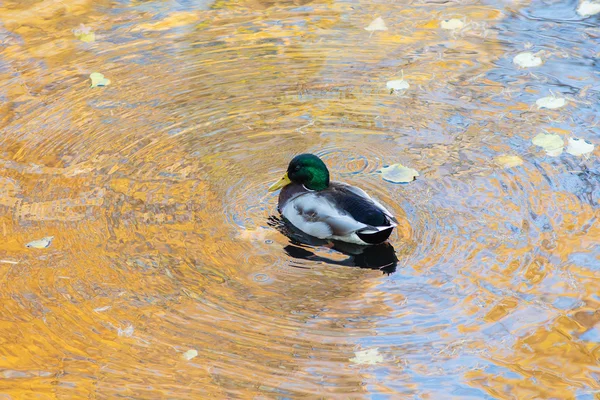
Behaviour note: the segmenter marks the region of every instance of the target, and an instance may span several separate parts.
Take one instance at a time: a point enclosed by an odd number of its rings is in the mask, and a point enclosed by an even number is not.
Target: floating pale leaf
[[[387,89],[391,90],[392,91],[399,91],[408,89],[410,86],[408,82],[403,79],[398,79],[400,80],[392,80],[387,82],[386,85]]]
[[[502,155],[495,158],[496,163],[505,168],[510,168],[518,166],[523,165],[523,161],[520,157],[512,155]]]
[[[513,62],[517,65],[522,68],[526,68],[540,66],[544,61],[539,57],[530,52],[524,52],[517,55],[513,58]]]
[[[547,109],[556,109],[562,107],[566,104],[566,100],[567,99],[558,97],[552,96],[549,96],[538,99],[536,102],[537,107],[538,105],[538,109],[546,108]]]
[[[583,17],[587,17],[600,13],[600,2],[584,0],[579,5],[577,9],[577,13],[581,16]]]
[[[532,143],[537,146],[541,147],[546,151],[548,155],[553,156],[557,156],[563,153],[564,141],[562,137],[556,134],[549,134],[541,133],[532,139]]]
[[[97,87],[101,87],[106,86],[110,84],[110,80],[106,78],[103,74],[97,72],[93,72],[95,73],[90,74],[91,84],[91,88]]]
[[[92,32],[91,33],[78,36],[78,39],[82,41],[87,43],[91,43],[95,42],[95,34],[96,33]]]
[[[259,227],[252,229],[245,229],[240,232],[240,238],[243,239],[253,241],[265,241],[272,233],[272,231],[261,227]]]
[[[74,29],[73,32],[76,37],[80,40],[84,42],[90,43],[95,41],[95,33],[90,29],[92,28],[87,27],[83,24],[80,24],[79,28]]]
[[[371,32],[378,31],[387,31],[388,29],[384,21],[381,17],[379,17],[375,19],[366,27],[364,29]]]
[[[132,336],[134,332],[134,328],[132,325],[128,325],[125,329],[118,328],[118,336],[123,336],[130,337]]]
[[[381,172],[384,180],[394,183],[405,183],[412,182],[419,174],[417,170],[398,164],[394,164],[387,167],[382,168],[379,172]]]
[[[594,145],[588,142],[583,139],[575,138],[569,138],[567,147],[566,152],[570,154],[575,156],[579,156],[590,153],[594,150]]]
[[[451,30],[462,29],[465,25],[465,24],[462,20],[458,19],[449,19],[447,20],[442,20],[440,24],[441,28],[444,29]]]
[[[378,348],[374,348],[369,350],[359,351],[355,352],[355,357],[349,359],[352,363],[359,364],[374,365],[380,362],[383,362],[383,356],[379,353]]]
[[[45,237],[41,239],[32,241],[26,244],[27,249],[28,248],[45,248],[49,247],[54,238],[54,236],[49,236],[51,237]]]
[[[183,358],[187,360],[190,360],[198,356],[198,354],[197,350],[193,349],[191,349],[183,353]]]

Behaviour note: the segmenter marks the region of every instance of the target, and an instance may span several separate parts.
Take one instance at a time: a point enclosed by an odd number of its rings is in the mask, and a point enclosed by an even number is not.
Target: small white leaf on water
[[[110,306],[106,306],[102,307],[96,308],[93,310],[96,312],[101,312],[109,310],[112,307]]]
[[[255,228],[247,228],[241,231],[239,235],[241,239],[252,241],[263,241],[268,240],[268,237],[272,235],[272,231],[261,227]]]
[[[564,98],[556,97],[552,96],[549,96],[538,99],[536,102],[537,107],[538,105],[538,109],[546,108],[547,109],[555,109],[563,107],[566,103],[566,99]]]
[[[400,80],[392,80],[387,82],[386,85],[387,89],[395,91],[399,91],[408,89],[410,86],[408,82],[403,79],[398,79]]]
[[[93,72],[95,73],[90,74],[91,84],[90,88],[107,86],[109,85],[111,81],[104,76],[103,74],[97,72]]]
[[[45,237],[41,239],[32,241],[26,244],[27,249],[28,248],[45,248],[49,247],[54,238],[54,236],[48,236],[50,237]]]
[[[87,27],[83,24],[80,24],[79,28],[74,29],[73,32],[76,37],[80,40],[84,42],[90,43],[95,41],[95,33],[91,31],[91,28]]]
[[[187,360],[190,360],[198,356],[198,354],[197,350],[193,349],[190,349],[183,354],[183,358]]]
[[[549,134],[541,133],[532,139],[532,143],[537,146],[541,147],[546,151],[548,155],[553,156],[557,156],[563,153],[564,141],[560,135],[554,134]]]
[[[132,325],[128,325],[125,329],[118,328],[118,336],[123,336],[130,337],[132,336],[134,332],[134,328]]]
[[[503,155],[496,157],[495,162],[496,160],[496,163],[505,168],[510,168],[518,166],[523,165],[523,161],[520,157],[512,155]]]
[[[530,52],[524,52],[517,55],[513,58],[513,62],[517,65],[522,68],[536,67],[542,65],[543,61],[540,57],[536,56]]]
[[[348,360],[356,364],[374,365],[380,362],[383,362],[383,356],[379,353],[378,348],[368,349],[370,350],[359,351],[355,352],[355,357]]]
[[[581,16],[583,17],[587,17],[600,13],[600,2],[595,1],[583,0],[579,5],[577,9],[577,13]]]
[[[590,153],[594,150],[594,145],[585,141],[584,139],[574,138],[568,138],[568,145],[566,151],[568,153],[575,156],[579,156]]]
[[[390,182],[395,183],[405,183],[412,182],[419,174],[417,170],[398,164],[394,164],[387,167],[385,167],[379,170],[382,174],[383,179]]]
[[[387,31],[388,29],[384,21],[381,17],[379,17],[375,19],[366,27],[364,29],[371,32],[378,31]]]
[[[465,26],[465,24],[462,20],[458,19],[447,19],[449,20],[445,20],[441,21],[440,25],[442,29],[452,30],[461,29]]]

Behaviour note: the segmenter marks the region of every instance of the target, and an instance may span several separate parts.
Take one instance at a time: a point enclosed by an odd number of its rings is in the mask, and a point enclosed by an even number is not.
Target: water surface
[[[0,259],[0,373],[2,398],[248,398],[411,399],[415,398],[594,399],[600,392],[600,256],[598,214],[600,191],[597,153],[551,157],[531,140],[543,131],[600,143],[598,17],[580,18],[576,2],[417,1],[391,2],[283,0],[151,1],[44,0],[0,2]],[[330,167],[333,178],[363,187],[392,209],[403,222],[388,245],[367,253],[289,238],[277,218],[276,195],[265,191],[299,152],[318,153]],[[384,181],[377,170],[397,162],[419,170],[419,180],[403,186]],[[531,51],[545,60],[539,68],[519,69],[511,60],[522,51]],[[557,110],[537,109],[536,100],[551,95],[567,98],[567,105]],[[106,87],[90,88],[89,74],[100,71],[112,82]],[[406,91],[390,94],[385,82],[403,78],[411,85]],[[93,42],[80,41],[72,32],[82,24],[96,34]],[[48,249],[25,248],[28,241],[55,236]],[[376,16],[384,18],[388,31],[364,30]],[[442,30],[440,20],[462,19],[463,29]],[[522,165],[507,167],[498,161],[505,155],[520,157]],[[372,364],[362,363],[356,352],[370,350]],[[183,356],[191,348],[199,353],[189,361]]]

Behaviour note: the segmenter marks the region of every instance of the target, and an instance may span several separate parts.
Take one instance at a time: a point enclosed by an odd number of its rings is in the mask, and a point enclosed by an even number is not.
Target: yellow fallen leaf
[[[566,104],[566,100],[567,99],[558,97],[552,96],[549,96],[538,99],[536,102],[537,107],[538,105],[538,109],[546,108],[547,109],[556,109],[562,107]]]
[[[95,33],[88,27],[83,24],[79,24],[81,25],[77,28],[73,30],[74,35],[80,40],[87,43],[90,43],[95,41]]]
[[[78,38],[82,41],[88,43],[90,43],[95,41],[95,34],[94,32],[90,32],[92,33],[80,35]]]
[[[45,248],[49,247],[54,238],[54,236],[48,236],[50,237],[45,237],[41,239],[32,241],[26,244],[27,249],[28,248]]]
[[[564,141],[560,135],[554,134],[549,134],[541,133],[532,139],[532,143],[537,146],[542,147],[546,151],[548,155],[553,156],[557,156],[563,153]]]
[[[90,74],[91,84],[91,88],[97,87],[101,87],[109,85],[111,81],[104,76],[103,74],[97,72],[93,72],[95,73]]]
[[[524,52],[517,55],[513,58],[513,62],[517,65],[522,68],[527,68],[539,66],[543,64],[543,60],[539,57],[530,52]]]
[[[523,161],[520,157],[512,155],[502,155],[495,158],[496,163],[501,166],[505,168],[510,168],[518,166],[523,165]]]
[[[381,17],[378,17],[375,19],[366,27],[364,29],[371,32],[378,31],[387,31],[388,29],[384,21]]]
[[[117,331],[119,337],[120,336],[130,337],[132,336],[134,332],[134,328],[132,325],[128,325],[128,326],[123,329],[122,329],[119,327]]]
[[[465,25],[465,24],[462,20],[458,19],[450,19],[446,20],[442,20],[440,23],[440,27],[443,29],[449,30],[453,30],[462,29]]]
[[[395,91],[399,91],[408,89],[411,86],[408,82],[403,79],[398,79],[400,80],[396,80],[388,81],[386,84],[387,89]]]
[[[394,164],[387,167],[385,167],[379,170],[381,173],[384,180],[394,183],[408,183],[414,181],[419,174],[417,170],[398,164]]]
[[[583,0],[579,5],[577,9],[577,13],[581,16],[583,17],[587,17],[600,13],[600,3],[599,1],[595,1]]]
[[[374,365],[380,362],[383,362],[383,356],[379,353],[378,348],[374,348],[369,350],[359,351],[355,352],[355,357],[348,359],[352,362],[356,364]]]
[[[240,238],[245,240],[254,241],[265,241],[273,232],[262,227],[258,227],[254,229],[245,229],[240,232]]]
[[[190,360],[198,356],[198,351],[194,349],[190,349],[183,354],[183,358],[189,361]]]

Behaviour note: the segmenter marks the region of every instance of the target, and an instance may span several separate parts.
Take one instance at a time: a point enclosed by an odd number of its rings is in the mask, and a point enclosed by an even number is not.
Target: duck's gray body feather
[[[331,182],[327,189],[320,191],[312,191],[299,184],[293,183],[283,188],[279,197],[279,210],[286,219],[299,229],[312,236],[322,239],[331,239],[360,244],[373,244],[380,238],[386,239],[397,224],[396,218],[384,207],[361,189],[339,182]]]

